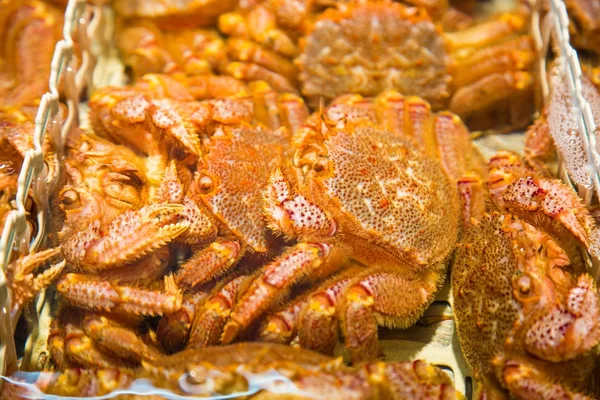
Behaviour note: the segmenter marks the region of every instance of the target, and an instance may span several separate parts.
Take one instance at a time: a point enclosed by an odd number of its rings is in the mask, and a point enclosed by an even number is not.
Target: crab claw
[[[151,204],[138,210],[125,212],[111,222],[106,229],[102,229],[98,220],[94,221],[83,231],[73,234],[63,245],[63,253],[68,261],[79,269],[90,272],[94,272],[126,265],[135,261],[152,251],[164,246],[183,232],[188,228],[189,223],[185,218],[183,205],[174,204]]]
[[[534,220],[554,237],[561,237],[564,230],[568,231],[587,248],[590,243],[589,237],[594,224],[587,210],[581,200],[573,190],[558,180],[546,178],[525,166],[517,155],[503,150],[490,159],[490,172],[488,180],[489,191],[493,201],[499,208],[507,210],[529,221]]]
[[[578,278],[577,286],[571,289],[566,300],[566,306],[560,306],[545,314],[530,327],[526,336],[525,342],[528,351],[543,359],[556,362],[572,359],[587,352],[600,342],[600,324],[598,323],[600,315],[600,309],[597,289],[592,277],[586,274]]]
[[[43,251],[27,255],[19,258],[9,265],[7,269],[7,279],[12,295],[12,311],[14,312],[22,305],[32,300],[39,291],[49,285],[61,272],[65,265],[65,261],[60,262],[51,266],[39,274],[33,275],[36,270],[53,257],[61,253],[60,247]]]

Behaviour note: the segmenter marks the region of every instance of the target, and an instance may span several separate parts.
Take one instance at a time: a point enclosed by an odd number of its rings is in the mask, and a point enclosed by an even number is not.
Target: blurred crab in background
[[[296,132],[293,139],[293,150],[283,164],[272,173],[264,195],[267,220],[275,231],[298,242],[253,276],[250,284],[246,281],[239,283],[247,288],[228,300],[228,321],[223,330],[222,343],[228,343],[242,334],[302,282],[314,282],[331,277],[337,271],[344,271],[325,284],[335,286],[335,290],[309,290],[312,294],[297,325],[309,336],[300,339],[303,345],[323,351],[331,349],[331,341],[337,341],[338,319],[344,335],[346,346],[355,362],[372,359],[377,356],[377,324],[406,328],[417,320],[443,281],[448,258],[454,247],[461,219],[455,178],[468,171],[479,171],[480,159],[469,140],[467,130],[457,117],[449,113],[431,114],[428,103],[418,98],[406,98],[394,92],[387,92],[374,100],[352,95],[340,98],[322,114],[314,114]],[[346,284],[337,284],[348,277],[345,269],[357,272]],[[434,157],[442,155],[443,167]],[[407,298],[397,299],[398,293],[405,293]],[[451,154],[455,156],[450,164],[446,162]],[[450,151],[456,145],[460,152]]]
[[[135,379],[140,378],[150,381],[156,388],[166,389],[183,396],[225,396],[243,392],[246,398],[275,399],[292,396],[298,398],[359,399],[373,398],[400,399],[426,399],[437,398],[445,400],[462,399],[461,395],[453,388],[450,378],[440,369],[420,360],[409,362],[376,362],[352,368],[344,366],[339,359],[330,358],[306,350],[294,349],[285,346],[249,343],[228,346],[190,350],[152,362],[146,360],[138,370],[114,369],[101,369],[89,370],[71,369],[59,374],[44,372],[31,381],[26,374],[14,373],[10,382],[4,385],[2,396],[14,399],[29,398],[43,394],[83,397],[92,396],[102,396],[119,389],[136,388]]]
[[[535,53],[531,37],[527,35],[529,7],[521,2],[515,11],[494,16],[482,22],[472,25],[472,2],[452,4],[417,1],[411,7],[389,1],[355,1],[336,3],[295,0],[258,2],[242,2],[235,11],[221,13],[219,17],[219,31],[226,36],[223,40],[214,31],[194,29],[161,30],[150,21],[141,21],[122,30],[119,41],[124,60],[135,76],[148,72],[199,74],[218,72],[246,81],[264,80],[280,92],[300,92],[314,109],[322,97],[327,101],[346,93],[374,96],[387,89],[397,90],[403,94],[422,96],[437,109],[448,108],[459,115],[473,129],[493,128],[500,131],[523,127],[529,122],[532,111],[533,83],[532,70]]]
[[[533,80],[531,75],[535,54],[531,37],[526,34],[530,8],[523,2],[514,12],[497,15],[486,21],[451,32],[442,32],[422,8],[409,7],[387,1],[359,1],[338,4],[334,7],[312,11],[309,6],[299,1],[279,2],[269,2],[222,15],[219,20],[219,29],[226,35],[230,58],[234,61],[227,66],[227,72],[242,80],[260,78],[286,90],[298,84],[294,81],[298,75],[300,91],[313,107],[322,97],[329,100],[346,93],[374,96],[386,89],[394,89],[406,95],[421,95],[437,109],[447,108],[456,113],[474,129],[495,128],[499,130],[508,130],[524,126],[530,121]],[[308,17],[291,21],[282,10],[299,9]],[[299,74],[283,59],[295,60]]]
[[[456,254],[452,269],[454,309],[461,346],[480,388],[479,398],[508,398],[509,394],[525,399],[552,398],[594,398],[584,395],[590,393],[596,356],[593,349],[600,341],[600,311],[597,287],[592,277],[585,272],[585,266],[581,252],[588,248],[594,223],[582,202],[571,188],[530,168],[515,154],[501,151],[491,159],[487,186],[493,204],[498,211],[473,216],[471,227],[466,230]]]

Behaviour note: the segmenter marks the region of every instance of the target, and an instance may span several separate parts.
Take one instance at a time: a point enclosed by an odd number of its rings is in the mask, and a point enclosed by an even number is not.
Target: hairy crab
[[[600,308],[597,288],[593,278],[587,274],[580,252],[588,246],[594,224],[588,212],[574,192],[560,181],[546,177],[529,168],[514,154],[502,152],[492,158],[487,185],[493,202],[499,211],[472,217],[472,228],[466,230],[456,254],[452,269],[454,309],[461,346],[480,386],[479,398],[509,398],[509,394],[523,399],[554,398],[590,398],[592,371],[597,358],[593,349],[600,341]]]
[[[231,272],[245,255],[255,259],[261,260],[278,249],[277,240],[271,237],[263,217],[262,202],[262,193],[268,184],[269,174],[280,164],[289,145],[291,133],[295,132],[309,113],[300,98],[294,95],[277,93],[264,83],[250,84],[251,98],[236,100],[249,106],[246,114],[237,113],[235,103],[218,100],[214,100],[214,133],[203,140],[203,155],[199,160],[195,174],[188,188],[184,190],[174,170],[171,176],[173,187],[181,187],[174,192],[173,201],[183,201],[190,224],[189,230],[183,237],[183,241],[192,247],[194,254],[176,271],[176,281],[184,287],[192,289]],[[187,336],[187,331],[202,312],[197,313],[198,307],[205,307],[206,302],[185,310],[179,313],[179,318],[167,317],[160,336],[169,342],[180,343],[169,347],[180,347],[182,340],[173,337]],[[186,321],[184,330],[178,329],[182,317]],[[231,115],[229,119],[218,118],[217,115]],[[228,314],[224,309],[221,318],[226,318]],[[216,325],[211,331],[221,330]],[[171,331],[173,324],[178,333]]]
[[[124,369],[68,370],[60,374],[42,373],[28,383],[28,375],[18,373],[11,377],[11,382],[4,385],[2,395],[17,399],[46,394],[69,396],[103,396],[120,389],[128,389],[130,393],[143,388],[134,381],[141,378],[148,381],[155,387],[145,388],[165,395],[174,393],[184,396],[226,396],[243,394],[249,398],[263,399],[294,398],[363,399],[427,399],[436,398],[447,400],[463,398],[452,386],[450,378],[440,369],[420,360],[409,362],[375,362],[351,368],[343,365],[340,359],[329,358],[309,351],[271,344],[244,343],[228,346],[190,350],[152,362],[143,362],[143,367],[133,371]]]
[[[120,289],[108,281],[141,281],[155,278],[161,275],[168,261],[168,255],[158,251],[188,228],[188,224],[183,215],[182,205],[151,201],[147,196],[147,182],[145,178],[142,160],[126,147],[117,145],[90,134],[83,134],[65,164],[69,179],[60,194],[61,206],[66,215],[65,224],[59,235],[63,253],[69,268],[75,272],[64,275],[57,284],[58,292],[69,302],[83,308],[106,310],[122,307],[124,311],[152,315],[175,311],[181,304],[181,296],[171,278],[165,278],[167,293],[150,292],[133,287]],[[154,294],[156,303],[149,304],[147,298]]]
[[[458,176],[472,169],[477,170],[479,160],[468,139],[468,132],[457,117],[449,113],[431,114],[428,103],[418,98],[406,98],[394,92],[388,92],[374,99],[351,96],[339,98],[323,115],[315,114],[294,135],[292,151],[284,164],[272,173],[264,195],[266,219],[275,231],[298,242],[259,272],[234,305],[222,337],[224,343],[231,342],[302,281],[313,282],[327,277],[349,265],[360,265],[361,269],[338,296],[316,296],[305,309],[304,323],[309,323],[317,333],[323,323],[330,327],[332,315],[339,321],[354,362],[377,357],[377,324],[405,328],[415,322],[430,302],[444,279],[447,262],[456,241],[460,219],[460,207],[455,183]],[[442,165],[434,158],[438,154],[445,156],[458,155],[454,162]],[[329,340],[330,336],[311,337],[316,348],[329,348],[319,340]],[[452,145],[466,141],[461,154],[451,152]]]
[[[171,275],[165,275],[170,259],[170,250],[166,245],[189,227],[181,205],[156,201],[150,196],[144,160],[129,149],[88,133],[82,133],[72,145],[65,163],[67,181],[58,196],[65,219],[63,227],[58,234],[67,272],[58,279],[56,286],[61,302],[48,343],[54,364],[61,369],[72,367],[112,367],[120,365],[139,365],[140,354],[161,354],[158,349],[153,351],[135,333],[143,321],[141,316],[174,313],[182,306],[182,294]],[[164,290],[158,283],[164,279]],[[115,346],[121,350],[114,355]]]

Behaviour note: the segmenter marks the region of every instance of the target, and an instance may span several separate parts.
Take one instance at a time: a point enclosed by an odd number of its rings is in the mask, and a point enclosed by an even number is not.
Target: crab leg
[[[302,296],[298,299],[294,299],[294,301],[283,309],[267,316],[261,324],[257,338],[258,342],[286,344],[290,344],[297,339],[298,319],[300,314],[304,307],[308,302],[308,296]]]
[[[266,68],[256,64],[251,63],[231,62],[226,65],[226,72],[235,78],[244,81],[249,81],[262,80],[266,82],[278,91],[283,92],[296,93],[297,91],[295,87],[287,79],[276,73],[271,71]]]
[[[253,97],[254,107],[254,115],[256,120],[273,129],[285,126],[293,133],[297,131],[309,116],[309,111],[301,97],[291,93],[278,93],[274,90],[264,81],[249,82],[249,86]]]
[[[135,332],[113,320],[101,315],[91,314],[86,317],[83,322],[84,330],[87,335],[96,342],[100,348],[118,356],[135,362],[139,362],[143,359],[148,360],[154,360],[163,356],[161,352],[145,343]]]
[[[332,354],[335,347],[338,341],[338,321],[336,311],[340,302],[344,297],[344,293],[353,278],[361,268],[355,267],[344,271],[310,296],[307,303],[302,310],[299,316],[297,332],[298,338],[298,344],[303,348],[314,350],[326,354]]]
[[[516,12],[514,13],[506,13],[497,18],[491,20],[459,31],[446,33],[446,41],[451,51],[470,47],[477,48],[482,48],[501,41],[510,34],[520,31],[527,22],[526,14],[523,12]]]
[[[181,308],[182,296],[171,275],[165,277],[165,292],[161,292],[125,286],[120,287],[105,281],[101,281],[81,274],[70,273],[62,277],[57,284],[57,289],[66,301],[78,307],[90,310],[121,311],[132,314],[141,315],[161,315],[175,312]]]
[[[64,354],[68,359],[77,365],[84,368],[113,368],[123,365],[123,360],[115,355],[109,354],[101,350],[91,338],[87,336],[82,328],[76,325],[75,321],[69,321],[64,328]]]
[[[352,285],[345,291],[344,298],[340,311],[341,325],[345,340],[345,344],[354,362],[371,360],[376,358],[378,354],[377,325],[381,324],[394,328],[405,328],[414,324],[434,298],[434,294],[443,283],[445,276],[445,263],[442,262],[415,276],[408,278],[400,272],[402,270],[392,267],[380,268],[356,279]]]
[[[295,82],[297,74],[297,69],[293,63],[288,59],[272,51],[265,49],[258,44],[249,40],[234,38],[227,39],[228,52],[235,55],[233,56],[240,61],[254,63],[277,73],[293,84]]]
[[[223,328],[229,317],[232,308],[243,289],[248,282],[248,276],[241,276],[231,281],[221,288],[216,291],[204,304],[197,304],[187,346],[187,348],[192,348],[205,347],[219,344]]]
[[[457,88],[469,85],[493,73],[499,73],[507,71],[529,70],[535,60],[536,55],[532,40],[529,36],[524,36],[511,41],[479,50],[465,57],[458,55],[454,56],[451,62],[452,70],[451,70],[453,86]]]
[[[247,327],[267,310],[271,306],[280,299],[287,295],[292,286],[306,278],[329,272],[340,265],[336,263],[328,262],[330,246],[323,243],[299,243],[285,252],[261,271],[259,275],[245,292],[235,306],[231,314],[230,320],[225,326],[222,339],[223,344],[230,343]]]
[[[468,226],[474,223],[474,221],[481,221],[486,210],[486,191],[482,181],[478,175],[473,173],[468,173],[458,180],[457,184],[459,196],[462,203],[463,217],[464,226]]]
[[[291,304],[284,309],[267,317],[263,323],[259,335],[260,341],[289,344],[291,341],[298,344],[303,348],[315,350],[325,354],[331,354],[337,342],[338,336],[338,326],[335,314],[336,308],[343,292],[351,280],[364,267],[346,267],[343,272],[325,282],[311,294],[294,300]]]
[[[41,266],[47,261],[60,253],[60,247],[35,253],[19,258],[9,265],[7,269],[7,276],[8,284],[11,289],[12,297],[13,312],[22,305],[32,300],[39,291],[53,282],[56,277],[61,273],[65,265],[64,261],[53,265],[37,275],[33,274],[35,270]]]
[[[508,361],[503,371],[503,379],[511,394],[521,399],[528,400],[532,400],[544,398],[549,399],[566,399],[591,400],[595,397],[586,396],[569,390],[559,383],[554,382],[544,376],[542,372],[529,365],[522,364],[517,361]]]
[[[185,284],[193,287],[201,283],[207,282],[226,273],[244,253],[240,248],[240,244],[235,241],[223,241],[221,242],[215,242],[195,254],[186,262],[181,267],[176,276],[176,282],[179,284]]]
[[[520,71],[514,71],[510,72],[498,73],[491,74],[467,86],[462,87],[456,91],[451,100],[448,109],[453,112],[464,118],[476,112],[488,109],[499,102],[530,90],[533,86],[534,81],[531,73]]]

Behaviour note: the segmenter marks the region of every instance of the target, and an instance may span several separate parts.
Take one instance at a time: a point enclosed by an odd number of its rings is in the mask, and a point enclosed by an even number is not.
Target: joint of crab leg
[[[291,82],[294,82],[297,74],[296,67],[286,58],[269,50],[265,50],[259,45],[251,41],[242,39],[230,38],[227,42],[229,52],[234,55],[234,57],[243,62],[252,62],[267,68],[272,71],[276,71]]]
[[[302,309],[297,322],[298,326],[297,330],[298,342],[302,348],[314,350],[326,354],[332,354],[338,339],[338,317],[336,311],[345,293],[345,291],[353,277],[360,273],[361,267],[347,267],[345,271],[333,278],[330,282],[323,285],[319,291],[309,297],[307,303]]]
[[[165,276],[165,293],[132,287],[118,287],[106,281],[97,281],[83,275],[71,273],[62,277],[57,284],[57,290],[68,302],[78,307],[90,310],[98,310],[111,311],[120,310],[131,314],[144,315],[161,315],[175,312],[181,308],[182,295],[176,285],[172,276]]]
[[[528,35],[505,43],[485,48],[468,55],[466,57],[456,56],[451,62],[452,85],[457,88],[469,85],[491,74],[507,71],[527,70],[531,68],[535,59],[535,51],[532,39]]]
[[[174,313],[165,315],[159,322],[156,331],[157,337],[167,352],[172,353],[181,350],[187,341],[191,326],[194,318],[196,306],[205,300],[208,294],[205,292],[197,292],[192,295],[183,301],[181,309]]]
[[[257,340],[262,342],[288,344],[292,342],[294,332],[295,330],[296,320],[301,310],[307,299],[303,299],[300,303],[295,303],[286,309],[271,315],[267,316],[259,329]]]
[[[566,302],[566,308],[560,307],[554,309],[550,312],[545,314],[531,326],[527,333],[525,341],[528,351],[543,359],[555,362],[569,360],[587,352],[600,342],[600,312],[598,294],[595,284],[591,276],[586,274],[579,277],[577,286],[570,290]]]
[[[377,330],[377,325],[373,311],[374,297],[368,287],[362,284],[355,284],[348,289],[346,296],[346,305],[342,317],[345,340],[348,350],[351,354],[352,360],[366,360],[371,359],[378,353]]]
[[[156,108],[150,118],[152,124],[151,128],[161,134],[165,135],[166,138],[174,139],[182,146],[191,153],[197,156],[202,156],[200,138],[192,128],[190,122],[182,118],[175,108],[175,104],[167,100],[154,100],[153,104]]]
[[[190,332],[187,348],[196,348],[209,346],[219,344],[223,328],[229,316],[234,303],[244,285],[247,280],[246,275],[235,279],[227,284],[211,297],[203,304],[198,304],[196,308],[195,315]]]
[[[375,108],[377,116],[377,120],[381,122],[382,126],[387,130],[394,132],[404,132],[404,122],[405,100],[404,96],[395,91],[389,90],[383,92],[376,97],[376,106]]]
[[[486,210],[486,203],[485,190],[483,183],[478,175],[472,173],[468,173],[458,180],[457,184],[460,200],[461,198],[463,213],[463,221],[466,227],[475,222],[476,221],[481,221]]]
[[[322,209],[316,205],[310,202],[303,195],[296,195],[294,196],[287,181],[279,169],[269,178],[269,185],[264,196],[265,204],[265,210],[267,218],[271,227],[277,231],[291,237],[298,237],[307,234],[324,237],[334,236],[337,228],[334,220],[328,217]]]
[[[314,244],[300,243],[290,249],[264,268],[261,274],[244,293],[231,313],[231,318],[224,329],[222,340],[223,344],[228,344],[238,336],[242,329],[248,326],[266,310],[289,292],[290,287],[320,266],[327,259],[329,252],[329,245],[322,243]]]
[[[185,263],[181,267],[176,276],[176,280],[178,284],[185,284],[193,287],[199,284],[210,280],[227,272],[237,259],[240,254],[240,246],[238,242],[230,241],[216,242],[196,254]]]
[[[366,367],[374,382],[377,382],[381,387],[382,392],[389,393],[390,398],[397,399],[411,398],[430,399],[462,399],[453,386],[451,381],[447,374],[440,369],[422,360],[416,360],[411,362],[379,362],[367,364]]]
[[[297,93],[296,89],[286,78],[259,65],[251,63],[231,62],[225,67],[226,73],[237,79],[244,81],[250,81],[261,80],[265,81],[278,91],[283,92]]]
[[[306,348],[320,352],[324,354],[332,354],[338,338],[338,326],[335,314],[336,310],[336,301],[326,292],[322,292],[311,297],[303,309],[300,318],[298,326],[298,342],[302,348]]]

